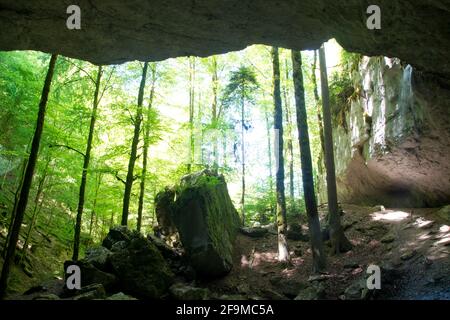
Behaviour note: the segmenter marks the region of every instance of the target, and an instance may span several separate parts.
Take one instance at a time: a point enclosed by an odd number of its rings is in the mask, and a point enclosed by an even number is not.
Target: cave
[[[381,12],[381,29],[370,30],[366,26],[368,2],[355,0],[338,3],[334,1],[295,1],[291,0],[271,1],[174,1],[110,1],[106,2],[82,0],[76,2],[81,11],[81,30],[71,30],[66,27],[68,5],[60,1],[3,1],[0,5],[0,23],[4,31],[0,36],[0,50],[37,50],[50,53],[56,53],[98,64],[115,64],[133,60],[154,61],[183,56],[205,56],[239,50],[253,44],[264,44],[299,50],[317,49],[323,42],[333,38],[346,50],[370,56],[398,57],[403,63],[412,65],[419,92],[433,93],[434,101],[428,106],[438,110],[432,112],[435,119],[426,120],[432,125],[424,125],[417,147],[420,153],[448,154],[449,126],[440,120],[448,118],[448,90],[450,86],[450,65],[448,58],[450,31],[450,4],[445,1],[434,0],[425,5],[420,0],[378,1]],[[436,206],[446,204],[450,198],[450,180],[442,177],[449,177],[450,169],[445,159],[436,160],[439,164],[411,153],[404,154],[400,156],[417,162],[416,168],[423,167],[421,160],[429,164],[429,170],[423,174],[433,177],[437,171],[441,171],[438,179],[428,179],[425,186],[420,180],[410,182],[410,178],[395,178],[387,172],[374,173],[373,169],[349,171],[341,184],[341,199],[345,201],[376,203],[380,195],[390,197],[389,186],[400,183],[411,186],[412,192],[407,201],[402,201],[397,205],[420,206]],[[359,179],[361,175],[377,183],[348,192],[352,180]],[[432,98],[429,94],[424,100]],[[388,167],[395,171],[397,167]],[[388,199],[389,204],[395,202]]]
[[[0,0],[0,81],[0,100],[7,111],[0,110],[0,125],[6,129],[0,136],[0,243],[3,247],[0,298],[58,300],[210,299],[214,300],[263,299],[449,299],[450,189],[450,60],[450,2],[446,0],[377,0],[375,4],[366,0],[165,0],[76,0]],[[257,79],[264,78],[265,91],[257,96],[259,112],[265,112],[265,125],[254,147],[253,163],[245,163],[244,134],[254,129],[254,123],[246,122],[242,89],[240,111],[231,111],[222,128],[235,130],[232,138],[223,134],[223,145],[208,140],[209,130],[219,123],[221,112],[232,104],[229,92],[240,85],[224,85],[226,76],[218,72],[216,56],[237,53],[243,56],[228,58],[233,64],[255,47],[252,58],[263,52],[272,58],[269,69],[250,71],[241,64],[240,75],[257,89]],[[325,43],[336,43],[352,60],[348,80],[331,102],[330,128],[324,130],[316,74],[320,76],[320,95],[329,95],[324,51]],[[65,259],[64,266],[78,264],[81,273],[89,273],[89,279],[78,292],[69,293],[61,277],[19,293],[33,278],[32,261],[47,261]],[[388,289],[378,293],[360,284],[373,262],[380,264]],[[271,140],[271,128],[283,129],[287,148],[283,170],[279,169],[280,146]],[[260,162],[270,171],[270,179],[259,172],[244,204],[245,173],[259,168]],[[195,138],[209,147],[206,163],[195,163]],[[367,27],[373,5],[380,9],[379,28]],[[316,262],[329,254],[333,272],[326,273]],[[335,201],[330,200],[330,180],[336,181]],[[48,275],[55,266],[48,264],[35,272]],[[335,158],[325,160],[325,139]],[[331,163],[335,171],[328,182],[325,171]],[[347,248],[335,246],[340,237],[350,243]],[[223,147],[223,164],[216,163],[218,150]],[[44,62],[48,57],[42,53],[52,55],[44,78]],[[54,74],[55,66],[62,66],[67,75]],[[269,163],[264,165],[265,155],[257,153],[267,147]],[[309,132],[307,119],[319,122]],[[237,71],[226,65],[223,69],[235,76]],[[39,106],[38,119],[34,130],[34,112]],[[165,139],[171,140],[165,147],[157,143]],[[177,112],[189,119],[174,119]],[[37,88],[43,91],[38,105]],[[22,88],[10,79],[30,86]],[[8,287],[10,273],[16,277]],[[13,55],[32,52],[29,57]],[[193,135],[199,126],[202,135]],[[338,82],[329,74],[330,83]],[[66,254],[73,249],[72,259]]]

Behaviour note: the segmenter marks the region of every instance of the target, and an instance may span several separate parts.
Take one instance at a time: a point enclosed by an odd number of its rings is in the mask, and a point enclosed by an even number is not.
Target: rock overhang
[[[120,1],[116,0],[103,1],[95,0],[62,1],[54,0],[0,0],[0,50],[36,50],[63,55],[89,61],[95,64],[114,64],[134,60],[147,60],[156,61],[179,56],[205,56],[239,50],[251,44],[273,45],[297,50],[314,49],[329,38],[335,38],[345,49],[367,55],[381,55],[398,57],[419,69],[450,78],[450,64],[447,57],[450,39],[450,2],[443,0],[432,0],[425,4],[420,0],[377,0],[376,4],[381,8],[381,30],[369,30],[366,26],[367,8],[371,3],[359,0],[336,1],[332,0],[280,0],[276,1],[258,0],[167,0],[163,1],[149,0]],[[77,4],[81,10],[82,30],[70,30],[66,27],[67,7],[71,4]]]

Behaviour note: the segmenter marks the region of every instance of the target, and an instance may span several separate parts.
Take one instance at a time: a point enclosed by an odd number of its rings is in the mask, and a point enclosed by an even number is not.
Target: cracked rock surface
[[[180,0],[111,0],[105,1],[93,0],[64,1],[56,0],[0,0],[0,50],[38,50],[86,60],[98,64],[111,64],[134,60],[160,60],[172,57],[191,55],[205,56],[241,49],[251,44],[275,45],[298,50],[316,48],[325,40],[335,38],[345,49],[369,55],[395,56],[418,68],[450,78],[450,65],[447,58],[450,35],[450,3],[445,0],[432,0],[425,2],[421,0],[377,0],[381,10],[381,30],[367,30],[366,25],[368,2],[359,0],[348,0],[344,1],[326,0]],[[66,29],[67,7],[71,4],[76,4],[81,8],[82,30],[70,30]]]

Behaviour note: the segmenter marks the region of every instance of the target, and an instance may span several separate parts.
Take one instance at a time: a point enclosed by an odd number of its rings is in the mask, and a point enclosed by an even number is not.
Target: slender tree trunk
[[[317,50],[315,50],[314,55],[312,69],[312,79],[314,98],[316,106],[317,111],[317,121],[318,121],[321,150],[317,159],[318,175],[318,181],[316,181],[317,187],[317,194],[319,199],[321,199],[321,190],[324,174],[324,156],[325,152],[324,141],[323,126],[321,105],[320,98],[318,93],[318,89],[316,76],[317,60]]]
[[[79,193],[76,222],[75,226],[74,239],[74,243],[72,260],[77,261],[78,259],[80,242],[80,238],[82,223],[82,218],[84,207],[86,186],[87,182],[87,175],[89,167],[92,146],[96,120],[97,114],[97,110],[99,102],[99,95],[100,85],[102,73],[102,66],[99,66],[96,80],[92,113],[91,114],[90,124],[87,143],[86,150],[84,155],[84,159]]]
[[[295,189],[294,180],[294,159],[292,131],[293,126],[291,117],[290,104],[289,105],[290,98],[288,86],[289,76],[289,71],[287,59],[285,61],[285,81],[283,93],[284,94],[285,106],[286,119],[287,129],[287,138],[288,136],[287,146],[289,157],[289,190],[290,200],[293,204],[294,200]]]
[[[109,223],[111,229],[114,225],[114,211],[112,211],[111,214],[110,221],[110,225]]]
[[[228,164],[227,151],[227,134],[225,129],[222,133],[222,166],[225,168],[227,168]]]
[[[152,82],[149,103],[147,113],[147,118],[145,124],[144,131],[143,162],[143,166],[140,184],[140,189],[138,210],[137,225],[137,231],[140,232],[141,230],[144,203],[145,187],[145,183],[147,172],[147,162],[149,145],[150,131],[150,122],[151,112],[154,96],[156,77],[156,65],[151,65]]]
[[[217,57],[213,55],[212,60],[213,67],[212,74],[212,89],[213,93],[212,112],[212,128],[215,130],[213,138],[213,169],[216,173],[218,169],[218,137],[217,133],[218,127],[218,112],[217,108],[218,98],[218,78],[217,61]]]
[[[188,174],[192,172],[192,165],[194,161],[195,144],[194,135],[194,131],[195,97],[195,72],[196,64],[195,57],[189,57],[189,130],[190,134],[189,143],[189,161],[187,167]]]
[[[274,109],[274,126],[275,130],[278,130],[278,143],[276,143],[275,152],[277,161],[276,170],[276,189],[277,211],[278,248],[278,261],[282,262],[286,262],[290,260],[287,239],[286,199],[285,198],[284,175],[284,165],[283,142],[283,115],[281,95],[280,84],[280,77],[279,54],[277,47],[273,47],[272,50],[273,76],[273,87]]]
[[[23,162],[20,175],[17,179],[18,181],[18,186],[15,193],[14,198],[14,203],[13,208],[11,212],[10,222],[8,227],[8,231],[6,239],[4,249],[3,247],[2,257],[4,258],[6,257],[7,249],[7,244],[9,243],[14,223],[16,209],[18,202],[20,191],[22,189],[23,181],[28,161],[28,159],[27,159],[23,161]]]
[[[272,160],[272,153],[271,138],[270,131],[269,116],[267,111],[265,111],[266,128],[267,132],[267,139],[269,167],[269,186],[270,206],[270,211],[272,215],[274,211],[272,200],[273,198],[273,181]]]
[[[317,113],[317,118],[319,127],[319,131],[321,147],[322,153],[325,154],[324,132],[321,111],[322,113],[321,108],[320,98],[318,92],[317,80],[316,76],[317,60],[317,52],[315,49],[314,53],[313,64],[312,72],[312,76],[313,90]]]
[[[321,82],[323,109],[324,135],[325,154],[327,178],[328,205],[329,215],[330,238],[332,246],[332,250],[334,254],[347,251],[351,249],[351,244],[345,235],[342,229],[340,219],[340,213],[338,205],[335,170],[332,131],[328,84],[324,46],[322,45],[319,51]]]
[[[245,226],[245,189],[246,185],[245,180],[245,173],[246,175],[245,168],[245,121],[245,102],[244,98],[245,94],[243,92],[241,100],[241,146],[242,168],[242,174],[241,178],[242,183],[241,204],[241,209],[242,225]]]
[[[96,186],[93,204],[93,207],[91,213],[89,229],[89,236],[91,239],[92,235],[93,228],[94,222],[94,218],[96,214],[97,201],[98,197],[98,193],[101,185],[102,179],[102,174],[101,171],[98,175],[97,185]]]
[[[319,272],[324,271],[326,264],[325,254],[324,254],[322,238],[314,188],[313,171],[308,131],[307,115],[306,110],[302,68],[301,52],[297,51],[292,51],[293,73],[293,77],[295,93],[297,121],[300,148],[302,172],[303,188],[309,228],[310,241],[313,257],[313,272]]]
[[[44,125],[46,109],[50,88],[58,55],[54,54],[51,57],[40,101],[36,126],[31,146],[30,154],[26,168],[20,193],[14,215],[15,217],[9,240],[5,258],[0,279],[0,299],[5,296],[10,269],[14,259],[16,247],[19,237],[21,226],[27,205],[35,168],[39,151],[40,141]]]
[[[48,168],[50,162],[50,158],[49,158],[46,163],[41,179],[39,180],[37,192],[34,201],[34,205],[32,217],[24,243],[22,255],[21,260],[25,254],[26,256],[26,254],[28,247],[29,240],[32,233],[32,228],[33,230],[38,215],[41,209],[43,201],[41,198],[41,194],[42,194],[47,176]]]
[[[125,189],[123,200],[123,208],[121,221],[121,225],[127,226],[128,220],[130,200],[132,187],[134,179],[134,168],[137,156],[137,147],[138,147],[143,110],[142,110],[146,79],[148,67],[148,62],[145,62],[144,64],[142,76],[138,96],[138,100],[137,111],[135,119],[134,135],[132,141],[131,152],[129,160],[128,169],[126,180]]]

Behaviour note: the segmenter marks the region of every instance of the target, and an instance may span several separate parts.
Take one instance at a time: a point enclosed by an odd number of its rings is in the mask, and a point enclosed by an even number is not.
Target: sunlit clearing
[[[432,225],[434,222],[435,221],[427,220],[426,220],[422,218],[417,218],[414,224],[414,225],[419,228],[425,228]]]
[[[423,233],[425,234],[421,234],[418,238],[420,240],[427,240],[431,238],[431,237],[432,236],[427,233]]]
[[[443,245],[445,246],[450,244],[450,235],[446,235],[446,236],[442,238],[434,243],[435,247],[437,245]]]
[[[241,260],[241,267],[248,267],[249,263],[247,257],[244,255],[242,255]]]
[[[410,214],[406,212],[400,211],[379,211],[381,212],[376,212],[370,215],[372,216],[372,220],[377,221],[401,221],[409,217]]]

